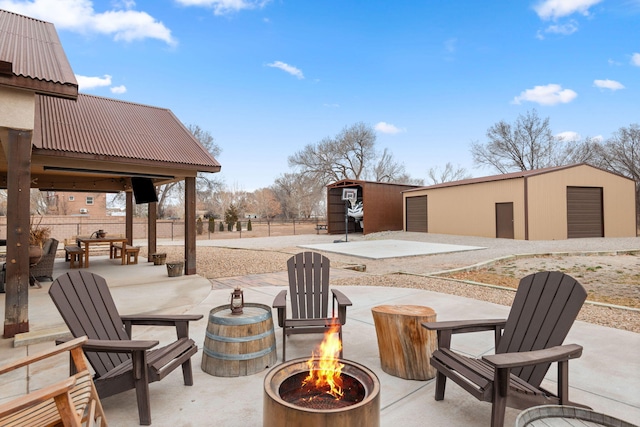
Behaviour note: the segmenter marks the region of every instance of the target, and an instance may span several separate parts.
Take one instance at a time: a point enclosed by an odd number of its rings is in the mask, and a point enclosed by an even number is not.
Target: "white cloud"
[[[594,85],[599,88],[605,89],[609,89],[613,91],[614,91],[626,88],[619,82],[607,79],[605,80],[594,80]]]
[[[247,9],[247,10],[261,8],[267,4],[272,0],[175,0],[180,4],[184,6],[196,6],[213,8],[214,14],[219,15],[236,12]]]
[[[546,33],[566,35],[570,35],[578,31],[578,23],[574,20],[570,20],[569,22],[561,25],[555,24],[548,26],[545,30]]]
[[[406,129],[396,127],[395,125],[384,122],[378,122],[374,127],[375,130],[382,133],[389,134],[395,134],[403,132],[406,132]]]
[[[170,45],[175,45],[176,41],[171,35],[171,31],[162,23],[145,12],[128,9],[136,5],[133,1],[126,1],[118,3],[120,8],[99,13],[95,11],[91,0],[0,0],[0,8],[53,23],[58,30],[66,30],[83,33],[99,33],[113,36],[115,40],[133,41],[148,38],[158,39]]]
[[[110,91],[115,94],[121,94],[126,93],[127,89],[124,85],[119,85],[121,86],[114,86],[110,88]]]
[[[98,87],[111,86],[111,75],[105,75],[102,77],[91,77],[79,75],[75,75],[79,86],[79,90],[90,90]]]
[[[582,139],[580,134],[576,132],[572,131],[564,131],[566,132],[561,132],[555,135],[556,138],[567,142],[576,142],[581,140]]]
[[[634,53],[631,58],[631,64],[640,67],[640,53]]]
[[[575,13],[579,13],[583,15],[589,15],[589,8],[601,2],[603,0],[543,0],[533,7],[540,18],[544,20],[555,19],[571,15]]]
[[[299,79],[304,79],[304,76],[302,71],[296,67],[285,63],[281,61],[275,61],[275,62],[268,64],[266,64],[266,66],[280,69],[298,78]]]
[[[515,104],[519,104],[524,101],[534,102],[543,105],[554,105],[560,103],[566,103],[570,102],[577,97],[577,93],[570,89],[563,89],[559,84],[549,84],[545,86],[536,86],[532,89],[528,89],[524,91],[512,101]]]

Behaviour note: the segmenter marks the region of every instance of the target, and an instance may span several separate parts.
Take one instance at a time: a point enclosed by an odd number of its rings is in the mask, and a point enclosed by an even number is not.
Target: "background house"
[[[107,215],[106,202],[106,193],[100,193],[66,192],[54,192],[50,198],[49,203],[49,213],[59,215],[89,215],[102,217]]]

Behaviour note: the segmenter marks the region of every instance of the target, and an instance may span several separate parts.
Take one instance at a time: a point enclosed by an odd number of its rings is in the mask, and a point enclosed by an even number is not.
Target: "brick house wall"
[[[100,193],[66,192],[56,192],[49,209],[52,214],[63,215],[89,215],[99,217],[106,216],[107,212],[106,207],[106,193]]]

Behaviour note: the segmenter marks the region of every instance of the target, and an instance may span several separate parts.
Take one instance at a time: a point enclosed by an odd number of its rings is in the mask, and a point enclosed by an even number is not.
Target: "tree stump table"
[[[430,364],[430,358],[433,352],[437,347],[437,337],[435,331],[430,331],[422,327],[420,323],[436,321],[436,313],[431,307],[412,305],[383,305],[372,308],[372,312],[375,325],[382,370],[391,375],[406,379],[419,380],[427,380],[435,377],[436,371]]]

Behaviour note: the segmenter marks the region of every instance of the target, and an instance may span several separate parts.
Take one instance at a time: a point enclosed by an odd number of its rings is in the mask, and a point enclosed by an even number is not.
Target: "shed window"
[[[94,197],[90,196],[87,196],[86,199],[86,204],[89,205],[93,205],[94,203]]]

